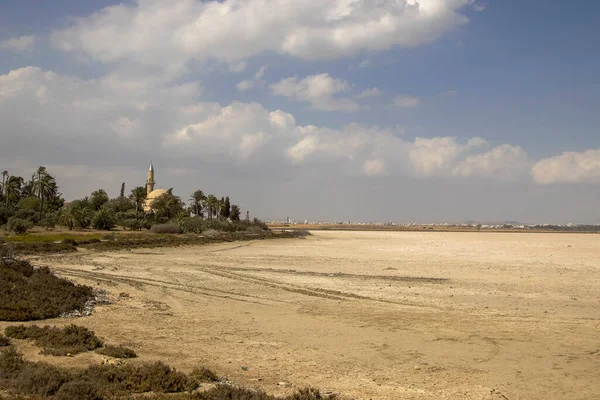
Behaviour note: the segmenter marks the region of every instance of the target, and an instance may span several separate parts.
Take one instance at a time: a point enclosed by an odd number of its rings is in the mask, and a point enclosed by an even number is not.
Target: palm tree
[[[43,210],[44,198],[46,198],[53,194],[56,186],[56,183],[53,177],[48,174],[45,167],[40,166],[34,175],[35,179],[34,188],[33,186],[34,192],[40,199],[40,203],[39,220],[42,221],[42,214]]]
[[[10,176],[3,186],[4,195],[5,199],[5,207],[8,208],[9,200],[12,198],[18,199],[20,195],[22,182],[23,182],[23,178],[14,176]]]
[[[131,192],[130,199],[135,203],[136,207],[136,220],[138,220],[139,211],[139,207],[142,205],[145,200],[147,195],[147,190],[143,187],[139,186],[134,188]]]
[[[195,192],[191,194],[190,200],[192,204],[194,210],[194,214],[197,216],[201,216],[204,201],[206,200],[206,197],[202,190],[196,190]]]
[[[73,227],[77,224],[77,219],[75,211],[72,207],[66,207],[61,214],[60,218],[59,219],[59,224],[66,226],[72,231]]]
[[[215,215],[218,208],[218,205],[219,201],[214,194],[209,194],[206,199],[205,203],[208,210],[208,214],[210,219],[212,219],[214,213]]]

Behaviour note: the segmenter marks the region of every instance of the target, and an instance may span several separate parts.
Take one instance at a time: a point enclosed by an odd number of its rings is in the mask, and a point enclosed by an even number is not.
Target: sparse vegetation
[[[87,328],[71,324],[62,328],[52,327],[48,326],[40,327],[36,325],[28,326],[10,326],[5,329],[5,335],[11,338],[24,340],[26,339],[33,340],[37,346],[42,347],[42,353],[57,356],[61,356],[72,355],[97,349],[103,346],[102,341],[95,336],[94,332],[88,330]]]
[[[179,234],[181,233],[181,229],[179,225],[175,224],[157,224],[152,226],[151,231],[151,232],[159,234]]]
[[[92,298],[93,294],[90,287],[77,285],[56,276],[46,267],[40,268],[34,268],[29,262],[16,260],[4,257],[0,262],[0,320],[11,321],[17,321],[36,320],[56,317],[66,312],[82,309],[87,301]],[[47,243],[34,243],[38,245]]]
[[[0,351],[0,387],[10,395],[39,396],[53,396],[57,400],[86,399],[98,399],[122,397],[137,393],[153,393],[143,398],[155,399],[232,400],[305,400],[336,399],[335,396],[324,397],[317,389],[303,389],[288,397],[280,398],[268,395],[263,392],[250,390],[227,385],[218,385],[206,391],[191,392],[203,382],[216,375],[205,370],[199,375],[181,373],[161,362],[151,364],[114,366],[110,365],[95,365],[83,370],[69,371],[40,362],[26,361],[13,347]],[[164,393],[179,394],[165,397]]]
[[[9,338],[1,334],[0,335],[0,347],[5,347],[10,345],[11,343]]]
[[[118,346],[107,345],[96,350],[97,353],[110,357],[123,359],[132,358],[136,358],[137,354],[132,350],[126,347]]]

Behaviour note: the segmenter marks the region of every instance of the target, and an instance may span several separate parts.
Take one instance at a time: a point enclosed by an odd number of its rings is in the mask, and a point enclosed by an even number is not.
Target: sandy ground
[[[322,231],[309,238],[220,244],[211,246],[98,253],[89,252],[38,260],[63,276],[107,289],[116,303],[98,308],[92,316],[73,320],[50,320],[49,324],[77,323],[88,327],[109,342],[131,346],[143,361],[160,359],[186,372],[201,364],[241,385],[261,388],[273,394],[286,394],[298,387],[312,386],[360,399],[600,399],[600,235],[552,234],[374,232],[338,232]],[[76,366],[97,361],[95,353],[66,358],[41,356],[33,346],[19,345],[29,358]]]

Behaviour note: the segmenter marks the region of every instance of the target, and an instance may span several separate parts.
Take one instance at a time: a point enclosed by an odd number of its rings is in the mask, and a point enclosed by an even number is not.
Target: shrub
[[[63,244],[72,246],[76,247],[78,244],[74,239],[70,238],[64,238],[62,242]]]
[[[137,354],[132,350],[126,347],[118,346],[107,345],[103,347],[96,350],[96,352],[102,355],[109,356],[109,357],[125,359],[126,358],[136,358]]]
[[[9,338],[1,334],[0,335],[0,347],[5,347],[10,345],[11,343]]]
[[[71,400],[75,399],[80,400],[102,400],[105,398],[99,394],[99,390],[92,383],[84,381],[72,381],[64,384],[60,388],[54,397],[55,400]]]
[[[0,261],[0,320],[13,321],[20,321],[53,318],[70,311],[83,309],[87,301],[93,297],[93,293],[90,287],[77,285],[64,279],[56,277],[47,267],[34,269],[29,262],[5,258]]]
[[[189,217],[183,219],[180,223],[181,230],[185,233],[190,233],[201,234],[204,229],[204,221],[200,218],[195,217],[193,218]]]
[[[122,221],[121,224],[124,228],[132,231],[136,230],[140,230],[142,227],[142,222],[134,218],[130,218]]]
[[[112,210],[107,208],[103,208],[96,212],[96,213],[92,219],[91,225],[96,229],[101,230],[111,230],[116,224],[116,222]]]
[[[151,232],[159,234],[177,234],[181,233],[181,228],[176,224],[156,224],[151,227]]]
[[[94,332],[88,330],[87,328],[71,324],[63,328],[52,327],[46,326],[42,328],[34,325],[28,327],[22,326],[10,326],[5,329],[6,336],[18,339],[27,339],[34,340],[37,346],[43,347],[42,353],[58,356],[65,356],[68,354],[76,354],[96,349],[102,346],[102,342],[95,336]]]
[[[4,225],[7,223],[10,218],[14,216],[14,212],[12,210],[5,208],[0,208],[0,225]]]
[[[33,224],[37,224],[39,221],[39,212],[33,210],[25,209],[23,210],[19,210],[15,213],[14,218],[17,218],[29,221]]]
[[[206,368],[202,367],[200,368],[194,368],[192,372],[190,373],[190,377],[194,379],[198,382],[216,382],[220,381],[219,377],[212,371]]]
[[[13,232],[18,235],[21,235],[26,233],[33,225],[30,221],[26,220],[17,217],[13,217],[8,220],[7,226],[8,230]]]

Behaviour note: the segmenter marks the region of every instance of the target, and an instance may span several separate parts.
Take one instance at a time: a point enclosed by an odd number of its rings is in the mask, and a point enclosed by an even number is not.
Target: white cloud
[[[160,154],[175,163],[183,158],[200,159],[207,163],[227,161],[230,165],[267,163],[274,168],[292,164],[298,168],[327,163],[330,170],[342,174],[373,176],[378,175],[414,175],[423,177],[438,176],[463,178],[477,176],[493,179],[517,179],[529,176],[529,161],[524,149],[506,144],[488,150],[484,139],[476,137],[460,142],[454,137],[417,138],[413,141],[399,136],[397,130],[352,123],[338,129],[309,125],[298,125],[293,115],[280,110],[271,111],[256,103],[233,102],[225,107],[217,103],[196,101],[202,88],[198,82],[179,85],[163,81],[158,77],[140,77],[136,79],[114,74],[95,80],[85,80],[53,73],[34,67],[25,67],[0,76],[0,117],[6,130],[20,133],[3,139],[0,158],[14,158],[13,149],[28,145],[28,156],[44,161],[52,153],[47,146],[58,146],[60,157],[46,164],[65,164],[67,160],[79,157],[79,164],[98,154],[111,154],[109,165],[114,167],[117,158],[126,163],[134,155]],[[600,177],[600,149],[583,153],[566,153],[562,156],[540,161],[533,169],[534,176],[539,183],[594,180]],[[333,84],[311,90],[310,83],[300,92],[312,93],[310,99],[326,97],[349,86],[334,80]],[[122,147],[122,142],[136,144]]]
[[[457,137],[436,137],[434,138],[416,138],[409,155],[412,164],[417,174],[425,176],[448,175],[452,169],[464,154],[475,148],[485,145],[486,141],[478,137],[470,139],[464,144],[457,142]]]
[[[16,38],[12,38],[0,41],[0,51],[4,50],[18,52],[24,52],[33,50],[37,39],[36,36],[23,36]]]
[[[418,106],[421,104],[421,100],[417,97],[412,96],[408,95],[398,95],[394,100],[393,102],[394,106],[402,108],[413,108]]]
[[[243,92],[248,90],[254,87],[255,83],[254,81],[250,80],[245,80],[238,82],[236,85],[238,91]]]
[[[473,6],[474,9],[479,12],[482,12],[486,10],[488,6],[488,4],[480,3],[474,3]]]
[[[378,159],[374,159],[370,160],[367,160],[363,165],[363,170],[366,176],[374,176],[381,175],[385,174],[386,170],[385,171],[385,166],[382,160]]]
[[[216,60],[232,63],[266,52],[274,52],[308,60],[334,59],[355,54],[362,51],[378,51],[387,50],[395,46],[410,47],[431,43],[448,32],[467,23],[469,19],[459,12],[468,3],[463,0],[363,0],[281,0],[275,1],[253,0],[236,0],[214,1],[186,0],[175,3],[152,0],[138,0],[133,4],[123,4],[107,7],[86,17],[75,19],[71,26],[52,35],[54,47],[67,52],[76,52],[105,63],[125,60],[155,66],[180,65],[192,60]]]
[[[266,70],[268,66],[264,65],[266,66],[263,66],[255,73],[254,78],[256,80],[258,80],[262,78],[263,77]]]
[[[600,149],[595,150],[589,150],[582,152],[566,152],[558,156],[553,157],[540,160],[532,167],[532,174],[535,181],[540,184],[571,183],[595,183],[600,182]]]
[[[309,76],[300,80],[296,77],[289,77],[269,86],[272,94],[289,98],[295,101],[310,103],[312,109],[327,111],[357,111],[360,107],[354,100],[346,96],[339,96],[340,93],[344,93],[350,91],[351,87],[347,81],[333,78],[327,73]]]
[[[230,72],[233,72],[238,73],[243,71],[246,67],[246,63],[242,61],[241,62],[233,63],[228,66]]]
[[[456,97],[458,93],[457,92],[456,90],[450,90],[443,92],[438,95],[441,97]]]
[[[368,98],[381,96],[383,93],[380,88],[370,88],[372,89],[367,89],[363,91],[355,96],[353,96],[357,99],[363,99]]]
[[[521,147],[505,144],[497,147],[488,152],[469,156],[465,159],[459,162],[452,170],[452,174],[456,176],[470,177],[472,176],[495,177],[506,180],[515,179],[525,176],[531,165],[527,154]]]

